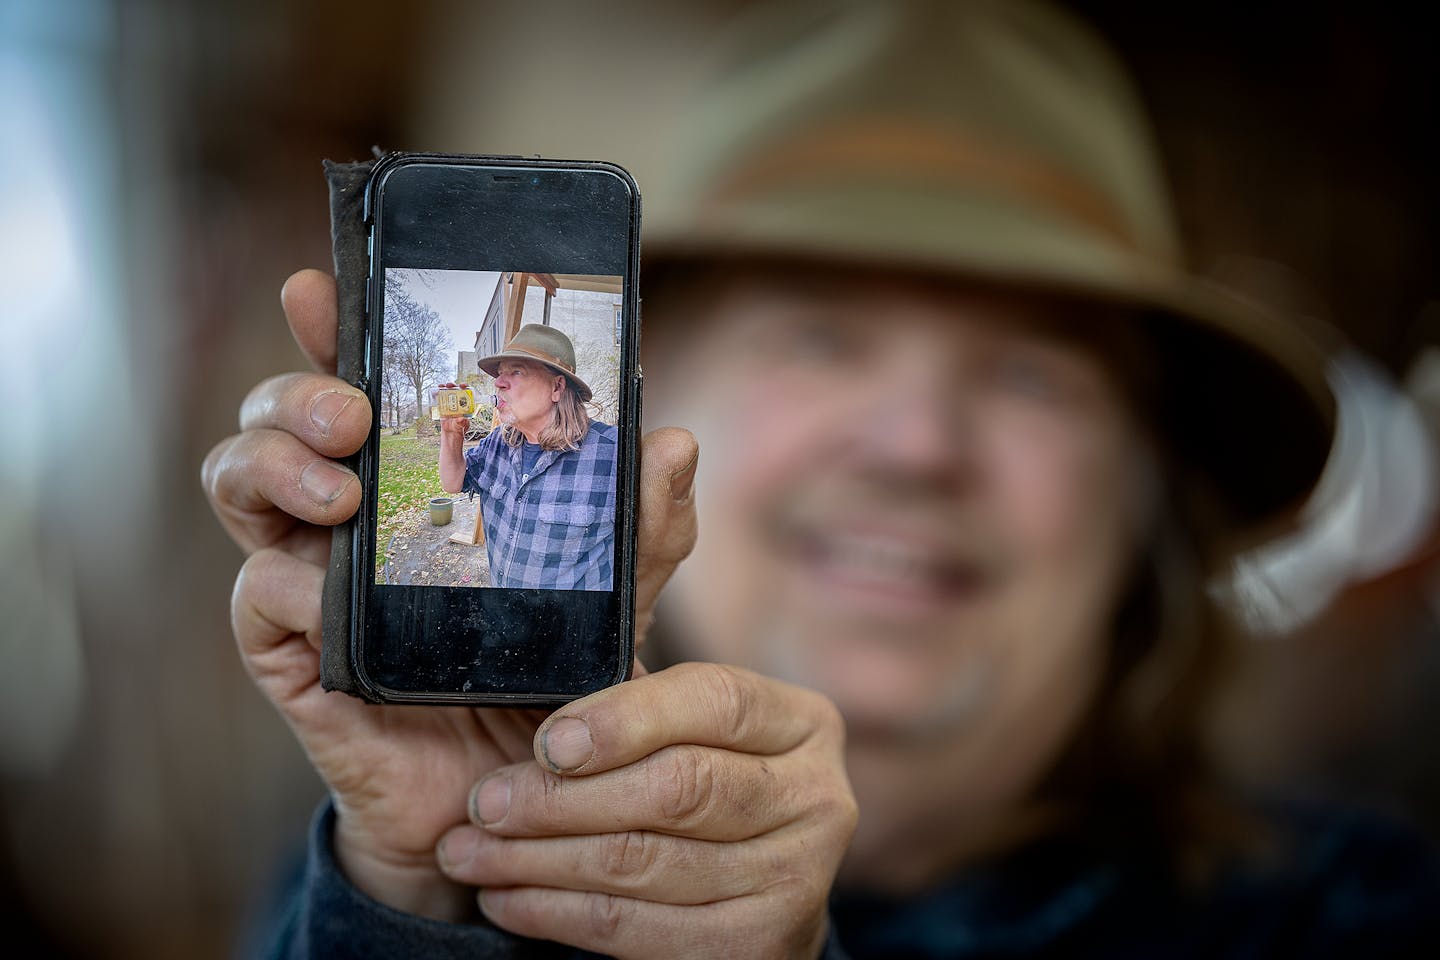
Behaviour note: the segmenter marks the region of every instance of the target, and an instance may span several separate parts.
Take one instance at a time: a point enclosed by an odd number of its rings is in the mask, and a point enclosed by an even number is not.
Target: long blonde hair
[[[551,422],[539,433],[538,442],[542,450],[565,451],[576,450],[588,432],[590,425],[590,416],[569,379],[565,377],[563,391],[560,398],[554,403]],[[521,431],[512,424],[506,424],[502,426],[502,439],[512,447],[519,446],[525,439]]]

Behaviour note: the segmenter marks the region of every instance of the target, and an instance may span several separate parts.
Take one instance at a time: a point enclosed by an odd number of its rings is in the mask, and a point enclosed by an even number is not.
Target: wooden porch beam
[[[506,305],[506,320],[505,335],[503,343],[508,343],[518,333],[522,319],[529,274],[518,272],[512,274],[512,281],[509,293],[510,298]]]

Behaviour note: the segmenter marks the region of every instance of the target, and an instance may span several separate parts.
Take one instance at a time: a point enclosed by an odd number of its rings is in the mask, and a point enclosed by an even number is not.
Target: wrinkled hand
[[[336,856],[349,879],[372,897],[399,909],[443,920],[474,915],[473,894],[438,871],[433,850],[443,830],[466,818],[465,795],[477,777],[531,755],[531,740],[543,712],[373,705],[320,688],[321,594],[333,526],[353,516],[361,501],[359,478],[332,459],[358,451],[369,432],[372,414],[365,394],[335,377],[336,295],[332,278],[313,269],[292,275],[282,293],[282,303],[296,340],[321,373],[291,373],[259,383],[242,404],[239,434],[220,442],[205,459],[203,485],[223,526],[247,555],[232,596],[232,623],[244,662],[261,690],[280,709],[331,792],[337,809]],[[694,543],[695,522],[690,492],[697,452],[693,436],[671,428],[648,435],[642,446],[636,622],[647,624],[660,587]]]
[[[500,928],[620,957],[815,957],[823,946],[827,927],[826,901],[836,870],[856,825],[856,807],[844,769],[842,723],[833,705],[820,695],[736,668],[707,664],[683,664],[591,695],[558,710],[536,733],[534,760],[513,764],[484,777],[470,794],[471,821],[446,833],[436,855],[451,878],[481,887],[481,910]]]

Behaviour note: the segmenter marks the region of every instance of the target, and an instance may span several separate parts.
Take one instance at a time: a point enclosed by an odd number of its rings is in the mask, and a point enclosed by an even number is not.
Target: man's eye
[[[999,388],[1011,394],[1039,400],[1059,400],[1064,392],[1063,377],[1048,363],[1041,358],[1029,356],[1005,356],[997,359],[991,371],[992,382]]]

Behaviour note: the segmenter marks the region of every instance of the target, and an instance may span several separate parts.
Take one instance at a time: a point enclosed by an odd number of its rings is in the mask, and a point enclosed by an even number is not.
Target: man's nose
[[[916,349],[895,355],[871,380],[870,403],[873,414],[862,441],[869,456],[889,466],[919,471],[951,473],[959,469],[969,455],[968,405],[956,371],[943,353]]]

